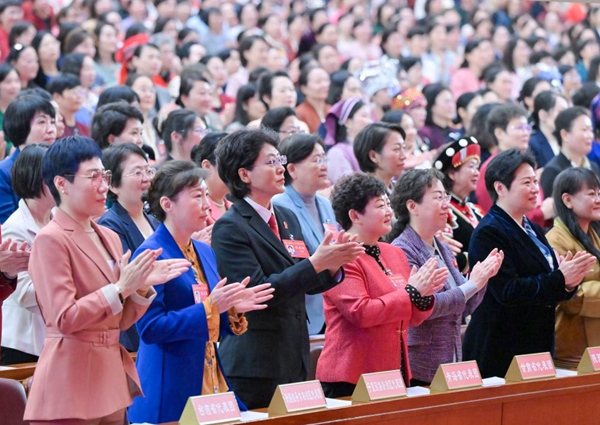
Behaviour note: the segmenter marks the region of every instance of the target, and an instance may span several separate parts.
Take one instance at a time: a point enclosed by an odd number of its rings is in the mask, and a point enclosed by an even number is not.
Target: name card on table
[[[579,374],[585,374],[589,373],[600,372],[600,347],[588,347],[585,351],[580,361],[577,369]]]
[[[505,377],[507,382],[515,382],[556,377],[556,370],[551,356],[549,352],[542,353],[539,353],[523,355],[518,355],[513,358]]]
[[[274,394],[268,409],[269,417],[284,415],[294,412],[316,410],[326,408],[327,404],[320,382],[317,380],[289,384],[279,385]]]
[[[226,422],[237,422],[241,420],[241,415],[237,401],[233,392],[221,393],[201,396],[189,397],[179,421],[180,425],[204,425],[221,423]]]
[[[352,395],[352,404],[368,403],[373,401],[392,398],[403,397],[407,395],[406,388],[399,369],[390,371],[362,374]]]
[[[438,392],[443,392],[453,390],[477,387],[482,387],[482,380],[476,360],[455,363],[441,364],[438,368],[430,386],[431,393]]]

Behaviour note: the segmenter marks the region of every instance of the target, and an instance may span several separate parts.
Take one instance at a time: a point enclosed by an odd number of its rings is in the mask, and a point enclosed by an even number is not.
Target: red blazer
[[[111,414],[130,405],[133,397],[141,393],[137,372],[131,357],[119,343],[119,332],[130,327],[145,313],[151,301],[134,294],[126,299],[122,309],[113,283],[118,281],[120,271],[118,263],[122,255],[122,245],[119,238],[112,230],[91,223],[115,263],[112,269],[100,251],[82,227],[58,208],[53,220],[39,232],[33,243],[29,271],[35,287],[37,301],[46,325],[46,338],[35,372],[24,415],[25,421],[43,421],[67,419],[95,419]]]
[[[348,382],[356,385],[361,374],[399,369],[400,361],[400,343],[405,349],[404,367],[408,377],[411,377],[408,355],[407,335],[409,326],[417,326],[430,316],[433,310],[421,311],[412,305],[408,294],[403,288],[408,280],[410,269],[406,256],[401,249],[384,243],[379,243],[383,265],[395,275],[404,276],[404,285],[397,289],[372,256],[363,254],[355,261],[344,266],[345,278],[343,282],[323,294],[326,325],[325,344],[317,365],[316,378],[323,382]]]

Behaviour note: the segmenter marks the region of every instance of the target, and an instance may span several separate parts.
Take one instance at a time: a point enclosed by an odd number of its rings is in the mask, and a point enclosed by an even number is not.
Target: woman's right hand
[[[416,267],[412,268],[410,277],[407,283],[415,288],[419,292],[421,296],[430,296],[440,291],[443,287],[446,281],[448,274],[448,270],[446,267],[438,268],[438,262],[437,258],[430,258],[418,271]]]
[[[135,292],[139,289],[145,288],[146,281],[153,269],[153,266],[162,249],[154,250],[147,249],[138,256],[133,261],[129,262],[131,255],[130,249],[122,256],[120,263],[120,277],[116,284],[123,298],[126,298]]]
[[[575,289],[582,281],[586,274],[593,272],[593,267],[597,258],[585,251],[580,251],[573,255],[569,250],[565,257],[560,257],[560,262],[559,269],[563,274],[565,282],[565,287],[569,290]]]
[[[479,291],[487,284],[488,280],[497,274],[502,264],[504,257],[504,253],[496,248],[481,262],[476,263],[469,277],[469,280],[474,283]]]

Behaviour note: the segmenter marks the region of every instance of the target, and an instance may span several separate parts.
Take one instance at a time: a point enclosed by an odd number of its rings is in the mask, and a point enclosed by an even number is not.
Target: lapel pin
[[[287,222],[285,220],[283,223],[285,229],[287,230],[288,228]]]

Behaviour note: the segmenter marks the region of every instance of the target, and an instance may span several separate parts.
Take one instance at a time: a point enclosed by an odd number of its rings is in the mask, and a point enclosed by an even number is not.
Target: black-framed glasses
[[[112,173],[109,169],[104,171],[94,171],[87,175],[65,174],[64,177],[80,177],[90,179],[92,187],[98,189],[104,181],[109,187],[112,181]]]

